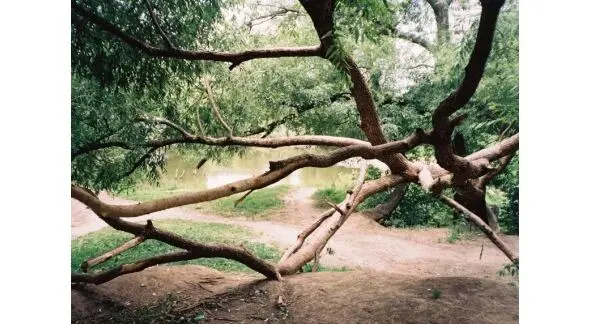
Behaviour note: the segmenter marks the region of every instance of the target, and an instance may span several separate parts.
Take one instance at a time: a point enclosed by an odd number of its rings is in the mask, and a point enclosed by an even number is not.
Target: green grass
[[[284,208],[283,198],[291,188],[285,185],[277,186],[260,189],[254,191],[250,194],[237,206],[234,205],[236,201],[246,193],[241,193],[206,203],[201,206],[207,211],[214,214],[228,217],[239,216],[243,216],[251,218],[265,218],[275,212]]]
[[[201,209],[214,214],[227,217],[239,216],[243,216],[251,218],[266,218],[273,213],[284,208],[283,198],[291,188],[286,185],[280,185],[256,190],[247,196],[238,206],[234,206],[235,202],[246,193],[241,193],[209,202],[197,204],[196,208]],[[134,190],[123,192],[118,195],[122,198],[139,201],[145,201],[172,196],[172,195],[187,192],[194,191],[194,190],[179,188],[174,185],[169,186],[155,187],[139,187]]]
[[[459,222],[449,226],[448,229],[449,233],[447,239],[446,238],[447,243],[455,243],[456,241],[467,240],[471,240],[476,238],[480,233],[474,230],[469,227],[468,223],[464,222]]]
[[[180,188],[175,185],[171,185],[167,186],[139,186],[132,190],[122,191],[116,195],[120,197],[126,199],[138,201],[146,201],[173,196],[173,195],[183,193],[195,191],[187,188]]]
[[[347,193],[346,189],[331,187],[328,188],[320,189],[314,192],[312,198],[314,202],[315,207],[322,208],[327,208],[332,207],[327,203],[330,202],[336,204],[341,203],[345,198]]]
[[[235,225],[195,222],[187,220],[155,220],[154,225],[158,228],[170,231],[186,238],[205,243],[222,243],[237,246],[242,243],[247,249],[260,258],[273,262],[278,262],[282,252],[276,247],[260,243],[252,242],[257,233]],[[131,239],[133,235],[109,228],[105,228],[72,240],[71,245],[71,271],[80,272],[80,264],[88,259],[96,257],[118,246]],[[109,269],[119,264],[132,262],[149,257],[180,250],[177,248],[155,240],[148,240],[137,246],[116,256],[104,263],[93,268],[97,270],[104,270]],[[197,264],[228,272],[255,272],[238,262],[221,258],[204,259],[177,262],[173,264]]]
[[[433,289],[432,292],[432,296],[430,296],[434,299],[439,299],[441,297],[442,293],[439,289]]]
[[[347,267],[345,266],[339,267],[326,267],[321,264],[319,264],[317,271],[318,272],[347,272],[352,270]],[[311,262],[306,264],[302,267],[303,273],[305,273],[312,272],[313,264],[313,262]]]

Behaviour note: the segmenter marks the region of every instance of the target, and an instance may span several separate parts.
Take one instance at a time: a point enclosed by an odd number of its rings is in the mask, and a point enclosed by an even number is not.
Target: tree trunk
[[[486,206],[487,210],[487,216],[488,224],[492,230],[496,233],[500,233],[500,227],[498,223],[498,209],[496,206],[492,206],[487,204]]]
[[[371,220],[377,221],[391,214],[395,210],[402,200],[408,187],[408,183],[406,183],[395,186],[391,194],[390,199],[388,202],[378,205],[371,210],[369,212],[368,218],[373,219]]]
[[[449,7],[451,3],[451,0],[429,0],[427,1],[433,10],[436,19],[437,31],[437,45],[440,45],[448,43],[450,39],[449,13]]]

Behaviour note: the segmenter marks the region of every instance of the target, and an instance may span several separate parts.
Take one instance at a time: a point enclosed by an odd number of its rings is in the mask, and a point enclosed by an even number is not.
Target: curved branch
[[[137,121],[144,122],[151,122],[168,126],[174,129],[180,133],[183,137],[184,138],[190,138],[194,136],[187,131],[179,125],[165,118],[159,117],[150,117],[152,118],[144,117],[140,117],[142,118],[137,118]]]
[[[214,98],[213,92],[210,85],[210,81],[208,77],[205,77],[203,81],[210,102],[212,106],[212,109],[216,118],[227,132],[228,132],[228,137],[232,137],[232,131],[231,129],[223,119],[220,112],[219,108]]]
[[[219,257],[237,261],[262,274],[271,279],[276,279],[280,280],[280,276],[276,271],[275,266],[257,257],[245,249],[238,248],[223,244],[207,244],[187,239],[173,233],[161,229],[155,228],[149,219],[146,225],[130,222],[115,218],[100,218],[115,229],[137,235],[141,235],[148,239],[154,239],[185,250],[191,253],[191,258],[210,258]]]
[[[465,70],[465,75],[459,87],[443,101],[439,105],[433,114],[433,127],[437,128],[441,121],[446,118],[466,104],[475,92],[483,75],[486,63],[491,51],[495,28],[499,12],[505,0],[482,0],[482,10],[475,45]]]
[[[510,154],[500,159],[500,163],[499,166],[490,171],[480,178],[476,186],[480,188],[480,189],[484,189],[488,183],[504,170],[509,164],[515,155],[514,151],[513,153]]]
[[[236,52],[191,51],[173,48],[159,48],[138,39],[126,33],[116,26],[101,17],[90,11],[85,9],[74,1],[71,4],[72,11],[90,21],[106,32],[118,38],[125,43],[140,50],[146,54],[154,57],[182,59],[189,60],[199,60],[229,62],[232,63],[230,69],[234,68],[243,62],[254,59],[265,58],[294,57],[302,57],[321,56],[321,51],[320,46],[288,47],[253,50]]]
[[[473,161],[484,160],[492,162],[515,152],[519,149],[519,133],[489,147],[473,153],[464,158],[471,162]],[[451,184],[451,172],[443,168],[437,164],[429,164],[428,167],[433,178],[439,178],[438,180],[447,185]],[[419,161],[417,168],[421,169],[423,167]]]
[[[98,284],[104,283],[114,279],[122,275],[141,271],[149,267],[161,264],[194,259],[198,257],[196,253],[185,251],[157,256],[134,262],[130,264],[123,264],[111,269],[97,273],[88,274],[78,273],[71,273],[71,282],[80,282]]]
[[[465,105],[474,94],[484,73],[485,66],[491,51],[495,28],[499,12],[505,0],[482,0],[482,9],[476,42],[465,70],[465,74],[460,86],[438,105],[432,116],[433,133],[431,139],[435,149],[435,155],[439,164],[444,168],[456,174],[459,182],[478,177],[488,171],[488,164],[485,160],[478,163],[471,163],[466,159],[454,153],[451,137],[454,128],[463,120],[465,116],[458,116],[450,121],[448,117]]]
[[[375,104],[368,85],[359,68],[351,57],[348,57],[346,63],[346,70],[350,77],[353,84],[351,91],[361,120],[360,127],[366,135],[372,145],[378,145],[386,143],[387,139],[382,129]],[[380,160],[387,164],[393,173],[395,173],[412,168],[411,163],[401,154],[380,157]]]

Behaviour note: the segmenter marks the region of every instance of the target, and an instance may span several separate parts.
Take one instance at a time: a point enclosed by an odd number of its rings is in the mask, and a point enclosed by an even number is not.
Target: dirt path
[[[329,242],[328,247],[335,253],[329,254],[325,250],[321,255],[321,264],[327,266],[352,268],[425,277],[454,276],[465,276],[494,279],[498,270],[509,261],[494,245],[484,238],[452,244],[444,243],[447,236],[447,229],[410,230],[392,229],[384,228],[358,214],[354,214]],[[197,210],[186,208],[176,208],[132,219],[137,222],[143,222],[147,219],[179,218],[200,221],[233,224],[246,227],[261,233],[259,241],[275,244],[281,248],[287,248],[293,244],[297,235],[306,225],[310,224],[321,211],[314,208],[310,197],[314,190],[310,188],[296,188],[285,197],[286,208],[272,217],[270,221],[254,221],[237,218],[226,218],[203,214]],[[79,202],[72,200],[72,238],[97,230],[107,225]],[[115,204],[131,204],[135,202],[100,194],[102,200]],[[513,249],[518,250],[518,237],[505,236],[507,242]]]

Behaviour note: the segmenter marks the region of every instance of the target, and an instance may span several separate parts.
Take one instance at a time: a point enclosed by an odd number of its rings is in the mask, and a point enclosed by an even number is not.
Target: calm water
[[[305,151],[292,148],[266,149],[250,149],[242,156],[236,156],[219,164],[208,160],[199,170],[195,170],[195,166],[200,161],[181,157],[176,153],[169,153],[166,170],[161,179],[161,187],[167,188],[173,191],[200,190],[215,187],[261,174],[268,170],[269,161],[283,159],[303,153]],[[332,186],[347,187],[353,185],[357,173],[357,169],[339,166],[334,166],[329,168],[308,168],[297,170],[274,185],[288,184],[294,186],[322,188]]]

